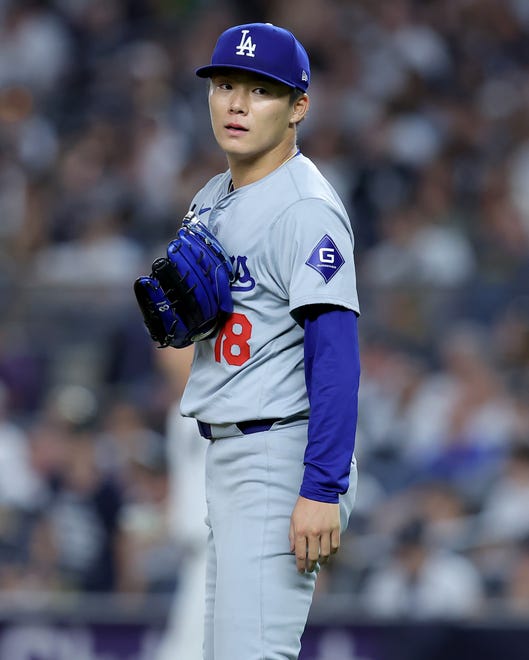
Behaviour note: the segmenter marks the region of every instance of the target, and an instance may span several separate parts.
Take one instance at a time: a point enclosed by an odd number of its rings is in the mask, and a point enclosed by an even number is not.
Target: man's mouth
[[[241,125],[235,123],[231,123],[227,125],[226,124],[225,128],[231,131],[238,132],[246,132],[249,130],[248,129]]]

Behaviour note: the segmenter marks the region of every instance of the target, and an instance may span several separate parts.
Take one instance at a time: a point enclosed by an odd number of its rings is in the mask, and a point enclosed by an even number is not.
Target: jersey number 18
[[[222,358],[229,364],[233,366],[240,366],[246,362],[250,357],[250,350],[249,341],[251,337],[252,329],[252,324],[244,314],[234,313],[230,315],[223,327],[220,331],[215,343],[215,360],[220,363]]]

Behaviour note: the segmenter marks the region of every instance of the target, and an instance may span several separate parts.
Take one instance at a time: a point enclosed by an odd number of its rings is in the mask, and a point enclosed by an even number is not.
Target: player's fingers
[[[307,540],[305,536],[298,535],[295,539],[295,550],[297,570],[301,573],[305,572],[307,565],[307,552],[308,554]]]
[[[331,533],[331,554],[335,554],[339,550],[340,544],[340,530],[339,528],[337,529],[333,529]]]
[[[322,534],[320,541],[319,562],[321,564],[325,564],[328,560],[331,553],[331,536],[328,534]]]
[[[308,544],[306,562],[306,570],[309,572],[313,572],[316,568],[320,555],[320,536],[311,536],[308,540]]]
[[[289,536],[290,552],[294,554],[295,548],[295,536],[294,527],[292,523],[291,522],[289,532]]]

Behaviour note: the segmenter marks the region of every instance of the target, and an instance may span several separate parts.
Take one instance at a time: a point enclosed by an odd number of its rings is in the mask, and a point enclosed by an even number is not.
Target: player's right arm
[[[289,538],[291,551],[295,553],[298,571],[314,570],[317,562],[325,562],[331,554],[337,552],[340,542],[339,495],[348,491],[350,470],[354,447],[357,418],[360,365],[356,314],[352,310],[331,306],[314,305],[303,309],[305,337],[304,342],[305,374],[310,406],[308,441],[304,459],[305,468],[298,501],[292,513]]]
[[[354,311],[333,306],[317,305],[306,308],[304,327],[304,352],[305,378],[310,405],[308,441],[304,459],[305,471],[300,491],[302,496],[319,501],[337,503],[340,495],[346,493],[349,485],[349,476],[355,441],[358,407],[358,394],[360,374],[360,364],[357,323],[357,317]]]

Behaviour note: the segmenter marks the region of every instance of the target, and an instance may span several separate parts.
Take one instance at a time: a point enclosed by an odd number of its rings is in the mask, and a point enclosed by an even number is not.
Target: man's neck
[[[266,157],[256,160],[244,160],[228,156],[228,163],[231,174],[233,186],[236,189],[254,183],[263,178],[287,162],[298,153],[297,145],[293,145],[281,152],[267,154]]]

